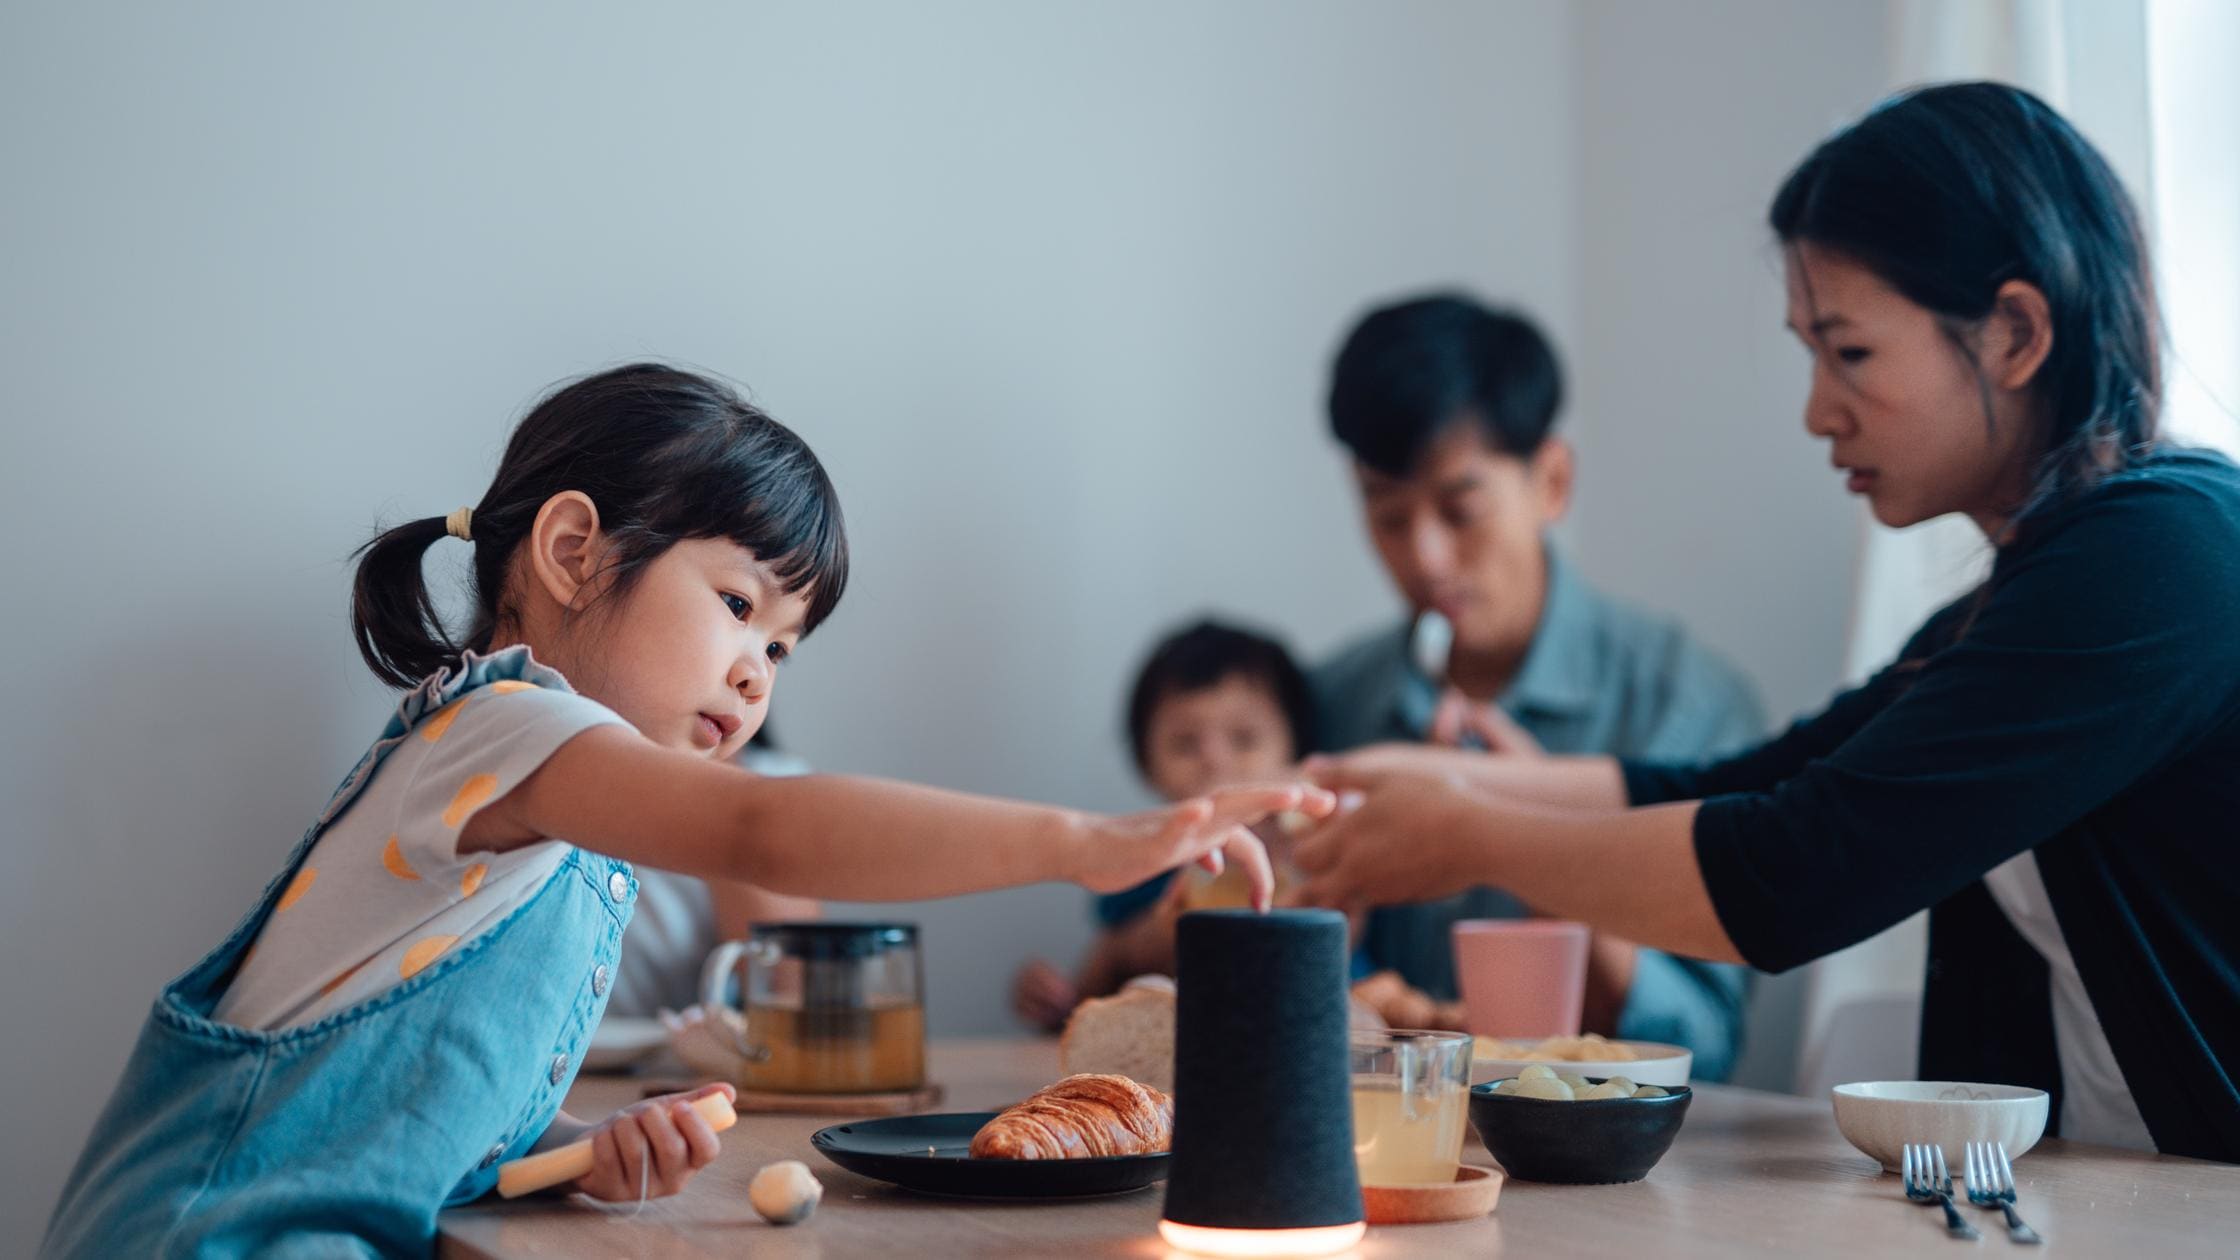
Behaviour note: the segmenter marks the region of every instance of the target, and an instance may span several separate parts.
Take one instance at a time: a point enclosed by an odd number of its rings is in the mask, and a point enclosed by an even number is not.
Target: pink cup
[[[1460,992],[1472,1034],[1510,1040],[1579,1034],[1589,951],[1589,929],[1581,922],[1538,919],[1462,921],[1452,927]]]

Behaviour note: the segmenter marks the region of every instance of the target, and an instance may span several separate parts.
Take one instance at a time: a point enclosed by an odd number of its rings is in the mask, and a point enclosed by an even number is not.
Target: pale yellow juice
[[[1416,1091],[1403,1093],[1396,1078],[1388,1076],[1355,1076],[1352,1093],[1356,1159],[1362,1184],[1384,1186],[1449,1183],[1457,1178],[1467,1118],[1467,1090],[1450,1080],[1418,1082]]]

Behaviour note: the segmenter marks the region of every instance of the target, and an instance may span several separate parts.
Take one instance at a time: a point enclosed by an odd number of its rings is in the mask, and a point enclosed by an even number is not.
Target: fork
[[[1984,1208],[1996,1207],[2004,1212],[2011,1241],[2021,1244],[2039,1244],[2042,1238],[2020,1218],[2013,1205],[2017,1197],[2010,1161],[2003,1142],[1968,1142],[1965,1153],[1966,1196],[1971,1203]]]
[[[1935,1203],[1942,1206],[1946,1215],[1946,1227],[1950,1236],[1972,1241],[1980,1238],[1979,1233],[1960,1216],[1952,1200],[1952,1184],[1941,1145],[1905,1144],[1902,1155],[1902,1171],[1906,1195],[1911,1200],[1924,1204]]]

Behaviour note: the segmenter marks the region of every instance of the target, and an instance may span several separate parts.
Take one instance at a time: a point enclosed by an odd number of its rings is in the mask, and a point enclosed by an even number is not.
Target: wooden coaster
[[[1397,1224],[1443,1222],[1479,1218],[1494,1210],[1506,1175],[1494,1169],[1465,1164],[1460,1167],[1456,1181],[1446,1185],[1362,1186],[1367,1221],[1371,1224]]]
[[[866,1094],[795,1094],[739,1089],[734,1105],[739,1114],[783,1114],[864,1118],[907,1115],[928,1110],[941,1102],[946,1092],[940,1084],[929,1084],[915,1091]],[[670,1081],[645,1083],[641,1095],[647,1097],[690,1090],[706,1083]]]

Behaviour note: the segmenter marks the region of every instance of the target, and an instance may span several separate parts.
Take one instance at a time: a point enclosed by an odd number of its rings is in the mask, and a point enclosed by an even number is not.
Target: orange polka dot
[[[487,873],[487,863],[476,862],[464,872],[461,884],[461,892],[463,897],[471,897],[480,886]]]
[[[303,867],[298,873],[277,901],[275,911],[285,911],[298,901],[312,886],[318,875],[317,869],[312,867]]]
[[[330,996],[363,968],[364,963],[361,962],[332,979],[319,990],[320,997]]]
[[[537,684],[519,680],[501,680],[490,685],[490,690],[495,694],[502,695],[537,689]]]
[[[399,969],[401,978],[409,979],[430,964],[459,939],[458,935],[436,935],[421,939],[408,949],[401,960]]]
[[[467,701],[465,696],[443,708],[422,726],[420,734],[425,741],[432,743],[440,740],[454,722]]]
[[[496,775],[486,773],[473,776],[463,784],[442,816],[445,826],[458,828],[494,794],[497,784]]]
[[[398,836],[393,834],[388,840],[384,850],[382,860],[384,866],[390,874],[406,881],[417,881],[422,878],[406,861],[402,855]]]

